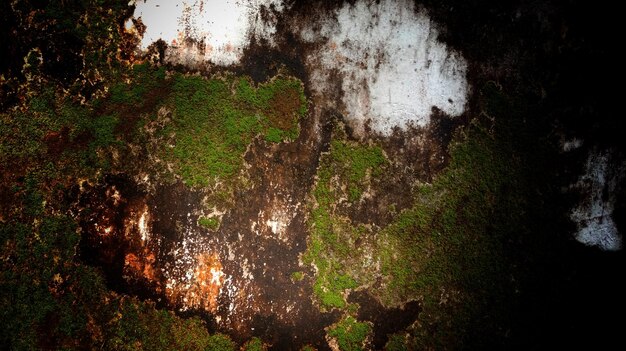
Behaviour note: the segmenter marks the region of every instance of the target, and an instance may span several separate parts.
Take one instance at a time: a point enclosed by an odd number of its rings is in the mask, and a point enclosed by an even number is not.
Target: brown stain
[[[47,155],[54,157],[60,155],[64,151],[67,144],[69,140],[69,128],[65,127],[60,131],[50,131],[45,135],[43,140],[46,145]]]
[[[60,160],[64,152],[68,150],[78,150],[85,149],[93,138],[92,134],[85,131],[73,137],[72,138],[70,128],[66,126],[57,131],[48,131],[44,136],[42,140],[46,147],[46,156],[56,161]]]
[[[292,128],[296,120],[298,111],[301,103],[299,93],[296,88],[288,88],[276,93],[269,101],[270,106],[268,118],[270,119],[271,125],[284,130],[288,130]]]
[[[338,313],[321,313],[311,299],[312,289],[309,280],[293,282],[289,274],[295,271],[308,271],[310,267],[299,267],[298,256],[305,250],[308,231],[306,220],[306,200],[314,180],[320,153],[327,141],[331,129],[324,127],[318,129],[319,118],[327,119],[331,116],[324,112],[322,116],[312,114],[301,120],[301,133],[297,140],[289,143],[268,144],[261,140],[254,141],[245,156],[249,174],[255,186],[236,193],[235,206],[223,219],[218,247],[222,250],[222,257],[227,257],[229,252],[233,253],[234,260],[223,260],[224,270],[240,290],[234,299],[222,293],[217,314],[222,320],[218,330],[231,334],[235,340],[242,342],[253,336],[259,337],[271,344],[273,349],[297,349],[304,344],[312,344],[319,350],[327,349],[324,327],[333,323],[338,317]],[[276,210],[287,211],[284,231],[281,236],[271,234],[267,224],[268,218],[276,219]],[[244,263],[254,279],[244,279]],[[234,312],[229,311],[230,302],[235,302]],[[255,224],[256,231],[250,227]]]
[[[119,47],[117,53],[117,59],[122,62],[127,64],[131,64],[139,60],[137,48],[139,46],[141,39],[145,32],[146,28],[141,19],[142,18],[136,19],[132,18],[133,26],[128,29],[124,26],[121,26],[119,31],[120,39]]]

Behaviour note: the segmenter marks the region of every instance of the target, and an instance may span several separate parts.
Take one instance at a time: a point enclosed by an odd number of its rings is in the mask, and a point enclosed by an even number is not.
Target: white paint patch
[[[145,209],[141,215],[138,224],[138,226],[142,241],[145,242],[149,239],[150,235],[150,234],[148,226],[149,218],[148,206],[145,206]]]
[[[268,39],[275,33],[275,27],[264,24],[259,15],[262,6],[269,6],[273,4],[277,10],[282,10],[282,0],[137,0],[134,18],[141,18],[146,27],[146,31],[141,42],[141,48],[145,49],[160,38],[172,47],[168,51],[169,59],[185,62],[190,60],[199,62],[208,61],[221,65],[228,65],[236,63],[240,60],[244,49],[248,43],[251,34]],[[204,50],[197,46],[188,47],[184,45],[185,39],[192,39],[196,42],[203,44]]]
[[[343,112],[358,131],[362,131],[365,124],[369,119],[372,129],[386,135],[390,135],[394,127],[404,129],[411,124],[425,126],[429,122],[433,106],[451,116],[458,116],[464,112],[468,93],[468,84],[466,79],[467,63],[458,53],[450,50],[438,40],[438,30],[425,13],[415,11],[414,2],[406,0],[397,1],[383,0],[378,3],[361,1],[351,5],[346,4],[336,12],[336,20],[329,20],[314,29],[309,27],[301,29],[301,36],[304,40],[315,41],[319,38],[326,40],[319,50],[308,58],[309,64],[319,71],[312,74],[317,90],[323,92],[335,83],[336,78],[328,75],[331,70],[337,69],[342,77]]]
[[[616,188],[619,180],[623,178],[623,166],[616,172],[611,169],[611,162],[610,152],[592,152],[587,161],[585,173],[573,187],[586,195],[570,215],[571,219],[577,223],[579,228],[575,235],[576,240],[590,246],[596,246],[603,250],[616,251],[622,249],[622,236],[619,232],[612,217],[614,209]]]

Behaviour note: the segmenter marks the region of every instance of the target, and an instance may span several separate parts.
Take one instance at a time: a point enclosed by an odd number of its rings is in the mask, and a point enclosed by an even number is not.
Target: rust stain
[[[158,283],[156,271],[154,267],[156,260],[154,253],[147,249],[144,249],[142,254],[127,253],[125,257],[125,269],[126,273],[130,273],[136,276],[140,276],[148,281]]]
[[[130,253],[125,256],[125,266],[130,269],[131,269],[136,272],[142,272],[143,270],[143,265],[140,258],[134,254]]]
[[[202,253],[197,256],[195,266],[191,272],[191,278],[186,282],[171,281],[167,283],[166,294],[171,303],[180,305],[185,309],[203,309],[209,312],[216,312],[218,305],[218,299],[224,280],[223,268],[221,263],[217,254]]]

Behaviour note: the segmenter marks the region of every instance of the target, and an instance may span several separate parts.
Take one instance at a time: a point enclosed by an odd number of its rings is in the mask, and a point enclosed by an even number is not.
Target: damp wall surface
[[[314,118],[310,119],[309,134],[300,141],[312,146],[312,154],[298,162],[313,164],[323,148],[324,133],[319,132],[328,110],[337,111],[354,132],[356,138],[367,136],[388,137],[395,131],[428,126],[434,110],[451,118],[462,117],[472,98],[472,84],[467,82],[476,71],[475,62],[469,62],[463,56],[477,57],[459,44],[449,48],[439,37],[454,37],[449,26],[442,29],[423,10],[412,3],[384,1],[377,3],[358,2],[324,8],[324,15],[312,15],[310,22],[294,21],[287,31],[281,13],[295,14],[286,6],[269,3],[246,6],[241,3],[226,3],[236,16],[219,18],[234,21],[232,26],[217,22],[215,26],[232,29],[236,36],[211,34],[212,26],[193,29],[196,23],[213,23],[209,15],[193,15],[204,10],[200,1],[187,6],[177,19],[185,18],[183,25],[168,25],[169,61],[197,67],[205,64],[215,71],[221,66],[234,67],[246,60],[247,40],[267,40],[264,49],[282,51],[285,37],[294,37],[302,58],[303,75],[314,102]],[[201,260],[197,258],[201,252],[210,251],[219,255],[221,271],[214,280],[220,283],[215,311],[208,314],[215,328],[226,331],[239,330],[242,340],[249,335],[258,335],[277,340],[299,328],[303,331],[301,339],[324,347],[322,327],[334,318],[319,313],[307,298],[311,293],[304,283],[288,289],[288,272],[294,269],[293,262],[304,249],[306,230],[303,225],[302,209],[298,207],[305,195],[289,192],[302,184],[311,187],[312,179],[288,178],[289,162],[283,166],[282,183],[274,184],[276,166],[304,150],[283,151],[282,158],[274,156],[277,151],[261,149],[247,154],[264,185],[241,195],[239,207],[226,217],[218,234],[209,233],[195,224],[197,213],[182,202],[186,195],[175,191],[160,199],[172,203],[170,208],[152,200],[159,214],[152,218],[153,230],[171,239],[160,249],[163,256],[175,263],[175,254],[192,255],[187,263],[164,264],[165,270],[181,269],[166,267],[192,266],[174,274],[192,280],[197,271],[193,266]],[[581,229],[571,231],[569,235],[586,244],[610,250],[621,249],[619,227],[613,219],[614,206],[620,207],[620,165],[612,176],[606,176],[605,154],[591,155],[576,187],[590,196],[571,211],[572,219],[581,223]],[[581,281],[609,288],[610,273],[593,280],[593,270],[615,271],[615,261],[585,249],[574,249],[570,261],[581,258],[590,262],[589,266],[581,265],[575,268],[581,278],[570,285],[583,290],[590,288]],[[278,19],[274,22],[258,21],[255,11],[265,8]],[[149,2],[138,8],[150,31]],[[576,294],[558,306],[561,312],[585,294]],[[310,329],[291,319],[305,315]],[[601,316],[600,312],[585,308],[585,316]],[[201,265],[210,271],[218,266],[212,261]],[[226,42],[210,42],[217,37],[229,37]],[[590,143],[597,143],[597,135],[589,138]],[[190,35],[194,40],[185,42],[184,35]],[[311,178],[314,168],[304,171]],[[250,203],[250,198],[259,199],[259,203]],[[164,219],[178,211],[174,219]],[[283,327],[266,328],[283,323]],[[565,335],[567,327],[558,330]],[[601,294],[597,292],[591,295],[600,298]],[[410,33],[410,37],[397,34]]]

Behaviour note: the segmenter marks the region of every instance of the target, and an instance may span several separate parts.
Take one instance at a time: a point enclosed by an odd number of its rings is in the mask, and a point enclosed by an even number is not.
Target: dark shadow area
[[[372,344],[374,349],[378,350],[382,350],[387,342],[390,334],[401,332],[409,326],[415,321],[420,310],[419,302],[415,301],[408,302],[401,308],[386,308],[366,291],[360,291],[349,294],[348,303],[359,303],[358,320],[372,322],[374,334]]]

